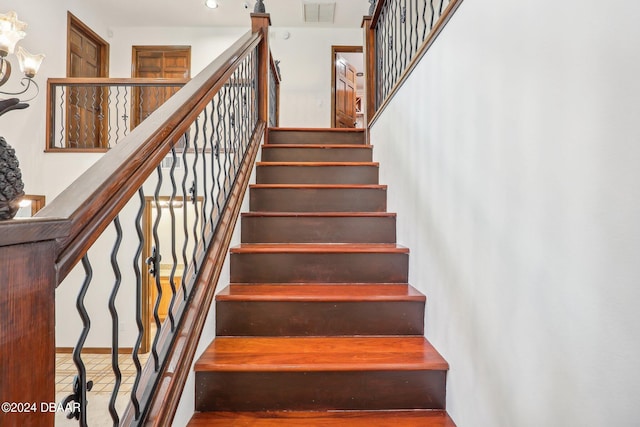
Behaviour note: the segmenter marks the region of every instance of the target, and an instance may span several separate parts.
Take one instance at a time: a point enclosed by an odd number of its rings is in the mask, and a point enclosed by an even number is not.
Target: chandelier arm
[[[11,75],[11,63],[7,60],[1,57],[0,58],[0,86],[4,85],[8,80]]]
[[[10,92],[0,91],[0,94],[14,96],[21,95],[25,93],[29,90],[32,85],[34,86],[36,91],[34,95],[27,99],[21,99],[20,102],[24,103],[32,100],[36,98],[39,93],[39,87],[36,82],[32,79],[27,77],[23,77],[21,81],[21,85],[24,86],[24,90],[17,92]],[[27,81],[25,84],[25,80]]]

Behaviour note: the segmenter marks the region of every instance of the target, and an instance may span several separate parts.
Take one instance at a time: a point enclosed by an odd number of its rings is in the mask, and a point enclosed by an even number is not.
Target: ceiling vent
[[[333,23],[334,21],[335,3],[303,2],[303,8],[304,22],[313,23]]]

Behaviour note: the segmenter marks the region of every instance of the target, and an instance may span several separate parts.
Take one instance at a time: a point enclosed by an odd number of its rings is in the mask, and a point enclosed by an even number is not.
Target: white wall
[[[0,5],[0,13],[15,9],[20,20],[27,22],[27,35],[19,44],[33,53],[44,53],[46,57],[35,80],[40,88],[40,93],[37,98],[31,101],[29,109],[10,112],[0,118],[0,132],[15,149],[23,175],[26,193],[46,195],[48,202],[67,186],[100,156],[89,154],[69,155],[45,154],[45,130],[47,77],[64,77],[66,73],[66,50],[67,14],[68,10],[104,37],[106,27],[98,16],[87,3],[79,0],[25,1],[11,0]],[[14,74],[8,84],[3,86],[2,90],[13,91],[20,89],[20,73],[16,57],[12,54],[10,58],[14,67]]]
[[[282,75],[280,90],[280,127],[330,127],[331,121],[331,71],[332,67],[331,52],[331,45],[347,45],[362,46],[362,30],[356,29],[319,28],[271,28],[270,47],[275,59],[281,60],[280,67]],[[287,40],[282,37],[285,31],[291,35]]]
[[[448,379],[448,409],[459,427],[564,427],[637,426],[639,421],[640,287],[640,167],[640,109],[640,60],[638,53],[640,3],[620,0],[604,3],[591,0],[537,1],[465,1],[430,51],[371,130],[375,158],[381,161],[381,181],[389,184],[389,209],[398,212],[399,242],[410,247],[410,281],[428,295],[426,334],[452,365]]]

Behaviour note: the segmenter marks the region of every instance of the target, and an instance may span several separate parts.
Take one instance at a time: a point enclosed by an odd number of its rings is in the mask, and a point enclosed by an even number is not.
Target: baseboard
[[[110,347],[85,347],[82,349],[82,353],[89,354],[111,354],[112,350]],[[74,349],[73,347],[56,347],[56,353],[65,354],[69,354],[73,353]],[[125,347],[120,349],[119,347],[118,354],[130,354],[133,352],[133,348],[129,347]]]

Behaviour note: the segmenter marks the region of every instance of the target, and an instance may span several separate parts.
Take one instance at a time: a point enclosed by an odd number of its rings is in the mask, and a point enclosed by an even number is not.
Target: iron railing
[[[259,87],[258,66],[261,34],[255,33],[240,40],[243,51],[228,56],[233,68],[215,74],[220,79],[193,108],[187,108],[185,120],[171,124],[173,130],[159,140],[166,150],[145,173],[146,181],[120,202],[111,224],[85,248],[75,245],[74,238],[61,244],[66,247],[61,256],[59,274],[66,277],[60,288],[77,287],[78,295],[75,303],[82,326],[75,329],[79,337],[73,348],[72,360],[78,370],[73,383],[69,383],[64,407],[75,409],[67,416],[77,419],[80,426],[87,426],[88,403],[95,416],[112,420],[113,425],[138,425],[144,418],[180,325],[197,289],[198,277],[207,262],[206,255],[223,221],[221,216],[230,198],[249,148],[254,145],[260,128],[258,91],[268,89]],[[111,372],[107,390],[92,389],[98,379],[86,366],[86,348],[89,341],[95,346],[111,349]],[[65,193],[40,212],[43,217],[65,208]],[[116,93],[121,85],[109,86],[81,86],[88,94],[100,92]],[[120,139],[110,139],[112,145],[120,141],[123,147],[134,143],[137,129]],[[109,393],[108,403],[100,407],[90,395]],[[64,101],[74,97],[68,90],[54,98]],[[120,367],[127,364],[135,367],[128,378]],[[119,101],[107,102],[109,112],[116,109]],[[108,161],[109,154],[119,155],[126,150],[113,150],[102,159]],[[69,136],[67,131],[57,132],[63,142]],[[66,336],[74,330],[71,325],[64,324]],[[71,229],[85,227],[80,220]],[[141,126],[140,135],[152,128]],[[73,267],[73,259],[81,259],[81,263]],[[96,165],[94,173],[99,175],[100,166]],[[100,97],[87,96],[93,102]],[[167,114],[162,109],[153,114]],[[128,106],[145,104],[141,101]],[[121,118],[119,112],[112,115]],[[95,309],[104,305],[104,310]]]
[[[269,79],[269,127],[275,127],[279,126],[279,99],[281,76],[279,66],[279,61],[274,61],[273,57],[270,54]]]
[[[389,96],[402,77],[410,67],[415,58],[423,49],[435,32],[450,15],[452,7],[459,3],[459,0],[378,0],[377,5],[372,10],[373,16],[371,27],[375,33],[374,37],[375,53],[373,60],[375,61],[373,69],[375,81],[373,101],[376,111]]]
[[[47,150],[96,150],[101,151],[111,148],[122,140],[134,128],[181,88],[189,80],[183,79],[143,79],[139,78],[125,79],[91,78],[48,78],[47,93]]]

